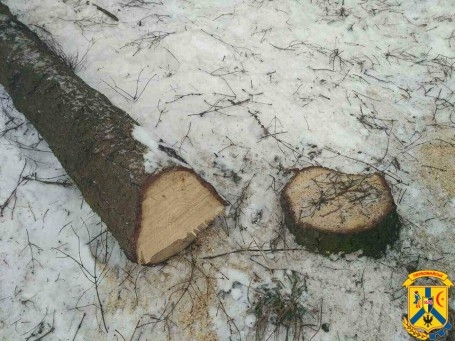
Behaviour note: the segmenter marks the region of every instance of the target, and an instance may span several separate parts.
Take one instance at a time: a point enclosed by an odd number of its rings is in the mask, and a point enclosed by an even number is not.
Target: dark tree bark
[[[321,167],[308,167],[297,172],[282,191],[281,202],[285,217],[286,225],[295,236],[297,243],[304,245],[307,249],[325,254],[336,253],[349,253],[359,250],[363,250],[363,254],[372,257],[380,257],[386,249],[387,245],[392,244],[399,236],[400,221],[396,211],[396,207],[389,187],[383,176],[377,173],[370,175],[360,175],[346,174]]]
[[[99,214],[130,260],[144,264],[155,264],[178,252],[189,244],[200,230],[206,227],[214,218],[223,212],[225,203],[211,186],[189,168],[175,167],[154,170],[153,175],[145,171],[143,158],[148,149],[132,137],[132,132],[137,123],[127,114],[111,104],[107,98],[87,85],[39,40],[37,36],[13,17],[6,6],[0,4],[0,81],[9,93],[17,109],[26,115],[46,141],[93,210]],[[178,165],[168,147],[160,146],[160,150],[167,154],[168,164]]]

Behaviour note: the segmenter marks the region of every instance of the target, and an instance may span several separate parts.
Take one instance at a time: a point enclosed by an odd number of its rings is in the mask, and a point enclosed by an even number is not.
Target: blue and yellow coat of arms
[[[452,325],[448,320],[448,290],[453,284],[445,273],[433,270],[422,270],[409,274],[408,278],[403,284],[408,290],[408,314],[403,320],[403,324],[408,333],[419,340],[436,340],[437,336],[444,336],[446,330],[452,329]],[[426,277],[436,278],[444,285],[427,285],[421,286],[412,284],[418,279]]]

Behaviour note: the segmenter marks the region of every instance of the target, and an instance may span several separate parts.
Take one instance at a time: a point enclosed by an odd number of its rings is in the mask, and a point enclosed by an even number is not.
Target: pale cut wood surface
[[[399,237],[400,222],[390,188],[382,175],[376,173],[371,175],[353,174],[347,174],[322,167],[309,167],[297,171],[282,191],[281,202],[287,227],[295,236],[296,242],[304,246],[309,250],[324,254],[337,253],[349,253],[361,250],[365,255],[377,258],[382,256],[389,245],[393,244]]]
[[[300,222],[312,225],[320,230],[344,233],[364,230],[373,222],[379,220],[384,211],[390,211],[393,203],[387,185],[377,173],[370,176],[345,174],[320,167],[312,167],[298,174],[286,189],[286,195],[290,204],[295,210],[296,219]]]
[[[183,170],[179,170],[172,172],[168,172],[158,177],[145,192],[142,204],[142,222],[137,244],[140,263],[147,264],[157,263],[180,251],[193,241],[196,236],[207,227],[210,222],[224,211],[224,206],[213,194],[209,189],[202,185],[194,173]]]

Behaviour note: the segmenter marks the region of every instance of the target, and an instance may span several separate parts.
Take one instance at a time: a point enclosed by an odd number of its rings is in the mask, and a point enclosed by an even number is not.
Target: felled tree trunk
[[[144,158],[147,148],[133,138],[132,133],[136,123],[125,112],[112,105],[107,98],[84,83],[25,26],[13,18],[7,7],[0,3],[0,82],[10,94],[17,109],[26,115],[46,141],[93,210],[99,214],[130,260],[143,264],[154,264],[162,261],[183,249],[217,216],[224,211],[224,202],[211,186],[190,169],[182,167],[171,167],[164,170],[157,167],[151,174],[144,169]],[[177,155],[171,148],[158,146],[169,164],[178,165],[173,160]]]
[[[311,250],[326,254],[331,253],[348,253],[363,249],[363,254],[372,257],[380,257],[386,249],[387,245],[392,243],[398,238],[400,223],[390,189],[383,176],[377,173],[372,175],[358,175],[346,174],[321,167],[310,167],[299,170],[282,191],[281,201],[285,216],[285,221],[289,229],[296,236],[296,242]]]

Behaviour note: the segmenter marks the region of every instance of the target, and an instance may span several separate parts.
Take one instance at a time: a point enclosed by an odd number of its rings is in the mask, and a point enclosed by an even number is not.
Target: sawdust
[[[208,279],[206,286],[205,291],[201,291],[196,295],[192,295],[192,300],[190,310],[187,305],[182,305],[179,310],[178,323],[179,329],[186,330],[189,339],[199,341],[218,341],[219,339],[217,333],[213,330],[213,326],[211,318],[209,314],[209,307],[213,305],[215,284],[213,279]]]
[[[447,194],[455,198],[455,145],[443,142],[438,142],[422,145],[419,149],[421,161],[418,171],[422,181],[436,196],[447,195]]]

